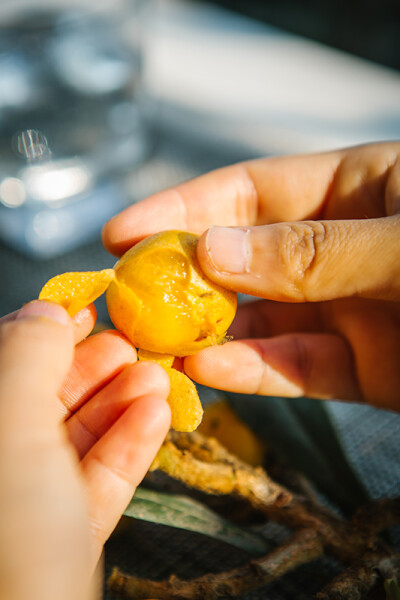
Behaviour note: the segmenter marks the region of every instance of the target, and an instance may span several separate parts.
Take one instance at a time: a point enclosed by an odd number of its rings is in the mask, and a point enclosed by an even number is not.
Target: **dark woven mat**
[[[218,573],[236,568],[249,561],[249,555],[232,547],[201,535],[134,520],[130,525],[124,522],[122,532],[113,534],[106,546],[106,578],[115,564],[122,571],[140,577],[161,581],[169,578],[173,574],[183,580],[192,579],[210,573]],[[308,564],[285,576],[278,581],[270,585],[240,596],[240,600],[309,600],[339,571],[333,561],[324,558]],[[281,536],[279,528],[273,524],[264,528],[264,534],[267,540],[271,540],[271,545],[275,545]],[[117,598],[105,588],[105,600],[113,600]]]

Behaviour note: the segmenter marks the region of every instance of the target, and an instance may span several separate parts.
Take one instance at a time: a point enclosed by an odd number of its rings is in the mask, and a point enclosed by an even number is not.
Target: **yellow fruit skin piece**
[[[199,237],[190,233],[178,231],[164,231],[143,240],[125,253],[115,266],[116,279],[112,282],[107,292],[107,302],[109,315],[116,328],[123,332],[135,346],[158,353],[185,356],[194,353],[203,348],[223,342],[226,338],[226,332],[236,313],[237,301],[237,294],[219,286],[208,280],[200,269],[196,255],[196,248]],[[125,287],[129,288],[140,301],[140,314],[138,314],[139,303],[131,304],[124,301]],[[118,302],[119,292],[122,298]]]
[[[175,357],[171,355],[155,353],[147,350],[139,349],[138,354],[139,361],[149,361],[154,362],[165,368],[170,380],[170,393],[167,400],[170,405],[172,418],[171,427],[177,431],[189,432],[196,429],[202,418],[203,412],[202,405],[195,386],[191,380],[184,374],[172,368]]]
[[[204,435],[208,437],[214,437],[231,452],[252,466],[262,465],[265,456],[266,448],[263,443],[254,433],[236,414],[226,400],[220,400],[206,407],[203,418],[198,430]]]
[[[103,294],[115,277],[115,273],[113,269],[105,269],[100,271],[76,272],[70,272],[58,275],[49,280],[42,289],[39,295],[39,299],[52,301],[61,305],[67,310],[71,317],[95,300],[102,294]]]
[[[149,361],[154,362],[164,367],[172,367],[173,363],[174,363],[175,357],[172,355],[165,354],[161,354],[142,349],[138,349],[138,353],[137,351],[139,361]]]
[[[190,432],[195,430],[200,423],[203,415],[203,409],[195,385],[185,374],[170,367],[164,367],[170,379],[171,390],[167,400],[170,405],[172,417],[171,425],[174,430],[184,432]]]

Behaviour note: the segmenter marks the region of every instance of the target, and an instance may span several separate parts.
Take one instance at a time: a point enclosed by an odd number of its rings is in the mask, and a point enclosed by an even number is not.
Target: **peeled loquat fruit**
[[[195,385],[187,376],[173,368],[174,358],[186,356],[212,345],[224,343],[227,339],[226,332],[236,313],[237,295],[211,282],[201,270],[196,257],[196,246],[200,236],[182,231],[165,231],[153,235],[141,241],[125,253],[113,268],[100,271],[65,273],[50,279],[41,290],[39,298],[56,302],[64,306],[71,316],[89,304],[106,291],[107,308],[112,322],[139,350],[138,354],[139,360],[150,360],[164,367],[170,377],[171,391],[168,399],[172,414],[172,427],[178,431],[193,431],[200,423],[203,412]]]

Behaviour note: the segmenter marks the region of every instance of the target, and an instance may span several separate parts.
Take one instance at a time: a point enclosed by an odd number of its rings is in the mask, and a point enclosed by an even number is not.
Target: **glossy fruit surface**
[[[115,278],[107,289],[107,303],[110,317],[117,329],[121,331],[138,347],[155,352],[181,356],[192,354],[203,348],[223,342],[226,336],[226,332],[234,317],[237,305],[236,294],[218,286],[207,279],[200,269],[196,256],[197,235],[179,231],[165,231],[147,238],[126,252],[115,266]]]

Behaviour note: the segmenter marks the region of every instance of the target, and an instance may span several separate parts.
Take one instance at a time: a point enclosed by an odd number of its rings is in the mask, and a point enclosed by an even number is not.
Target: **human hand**
[[[400,143],[381,143],[319,154],[256,160],[221,169],[157,194],[127,209],[108,222],[103,231],[105,248],[118,255],[144,237],[159,230],[176,228],[202,233],[197,254],[201,267],[210,279],[228,288],[266,299],[240,306],[231,331],[236,340],[222,346],[212,347],[184,359],[185,372],[193,379],[208,386],[235,392],[282,396],[298,396],[363,401],[382,407],[400,411]]]
[[[148,362],[136,363],[136,352],[123,336],[114,331],[104,331],[86,339],[94,324],[95,314],[93,306],[83,310],[72,321],[61,306],[35,300],[15,313],[0,320],[0,539],[0,597],[9,600],[88,600],[94,592],[91,580],[103,546],[150,465],[169,428],[170,412],[166,399],[169,392],[169,380],[162,367]]]

